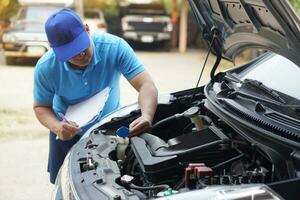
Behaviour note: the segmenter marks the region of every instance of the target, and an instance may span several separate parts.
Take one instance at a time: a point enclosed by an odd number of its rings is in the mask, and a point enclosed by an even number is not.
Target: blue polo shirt
[[[120,75],[123,74],[127,80],[130,80],[144,70],[143,64],[139,61],[131,47],[122,39],[107,33],[99,33],[91,36],[91,41],[94,47],[93,54],[91,61],[84,71],[75,69],[67,62],[62,62],[56,59],[53,50],[48,51],[37,63],[34,75],[34,102],[43,105],[52,105],[53,109],[56,114],[59,112],[65,113],[68,106],[82,101],[94,95],[108,86],[111,88],[110,96],[107,101],[101,116],[103,116],[112,111],[120,107],[120,89],[119,85],[120,79]]]

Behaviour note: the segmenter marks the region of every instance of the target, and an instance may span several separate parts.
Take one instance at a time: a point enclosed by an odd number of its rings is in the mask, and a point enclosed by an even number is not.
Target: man
[[[107,86],[111,88],[110,94],[103,111],[102,116],[120,107],[120,101],[119,96],[120,94],[119,81],[121,73],[139,93],[138,102],[141,109],[141,116],[130,124],[129,129],[129,136],[132,137],[150,128],[157,105],[157,90],[151,78],[128,44],[121,38],[108,34],[99,34],[89,37],[89,28],[83,24],[78,15],[69,9],[62,9],[50,16],[45,25],[45,28],[48,40],[52,48],[39,60],[36,66],[34,77],[34,104],[33,106],[35,114],[40,123],[50,130],[49,141],[49,147],[48,170],[50,173],[50,182],[54,183],[59,169],[65,157],[72,145],[76,143],[87,128],[91,126],[85,127],[80,127],[59,117],[58,113],[65,113],[68,106],[82,101],[87,99],[106,88]]]

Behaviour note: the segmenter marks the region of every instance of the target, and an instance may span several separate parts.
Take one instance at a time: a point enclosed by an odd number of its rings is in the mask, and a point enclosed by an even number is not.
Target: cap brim
[[[53,47],[54,52],[59,61],[64,61],[64,62],[69,60],[88,48],[89,48],[90,44],[90,39],[88,34],[87,31],[84,31],[79,35],[72,41],[62,46],[57,47]]]

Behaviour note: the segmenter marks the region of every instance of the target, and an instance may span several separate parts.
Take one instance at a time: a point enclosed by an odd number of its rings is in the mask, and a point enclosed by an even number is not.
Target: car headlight
[[[121,23],[123,31],[130,31],[134,30],[134,27],[130,25],[129,26],[128,19],[125,17],[123,17],[121,21],[123,22]]]
[[[18,41],[17,37],[12,34],[6,33],[4,34],[3,35],[3,39],[2,37],[3,42],[12,42],[13,43]]]
[[[171,32],[173,30],[173,26],[171,22],[172,21],[168,22],[165,28],[164,29],[165,32]]]
[[[69,154],[71,153],[68,153],[67,156],[66,156],[63,164],[62,167],[61,167],[56,180],[56,185],[57,187],[61,187],[61,194],[64,200],[76,200],[76,199],[73,192],[71,184],[70,176],[69,161]]]
[[[264,199],[273,200],[281,200],[282,198],[268,187],[266,185],[260,184],[254,184],[250,185],[230,186],[223,186],[209,187],[205,189],[192,191],[190,192],[183,193],[177,194],[171,196],[163,197],[162,197],[157,200],[183,200],[187,199],[192,200],[212,199],[217,200],[242,200],[249,199],[260,200]]]

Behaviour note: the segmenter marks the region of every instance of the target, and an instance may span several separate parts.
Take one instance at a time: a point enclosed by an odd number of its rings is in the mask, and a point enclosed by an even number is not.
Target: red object
[[[203,163],[190,163],[186,169],[185,170],[185,180],[186,182],[192,179],[196,179],[196,175],[195,170],[197,168],[205,167],[205,164]]]
[[[213,176],[213,170],[211,168],[204,166],[200,166],[202,167],[195,167],[194,170],[194,174],[198,179],[202,178],[206,176]]]

